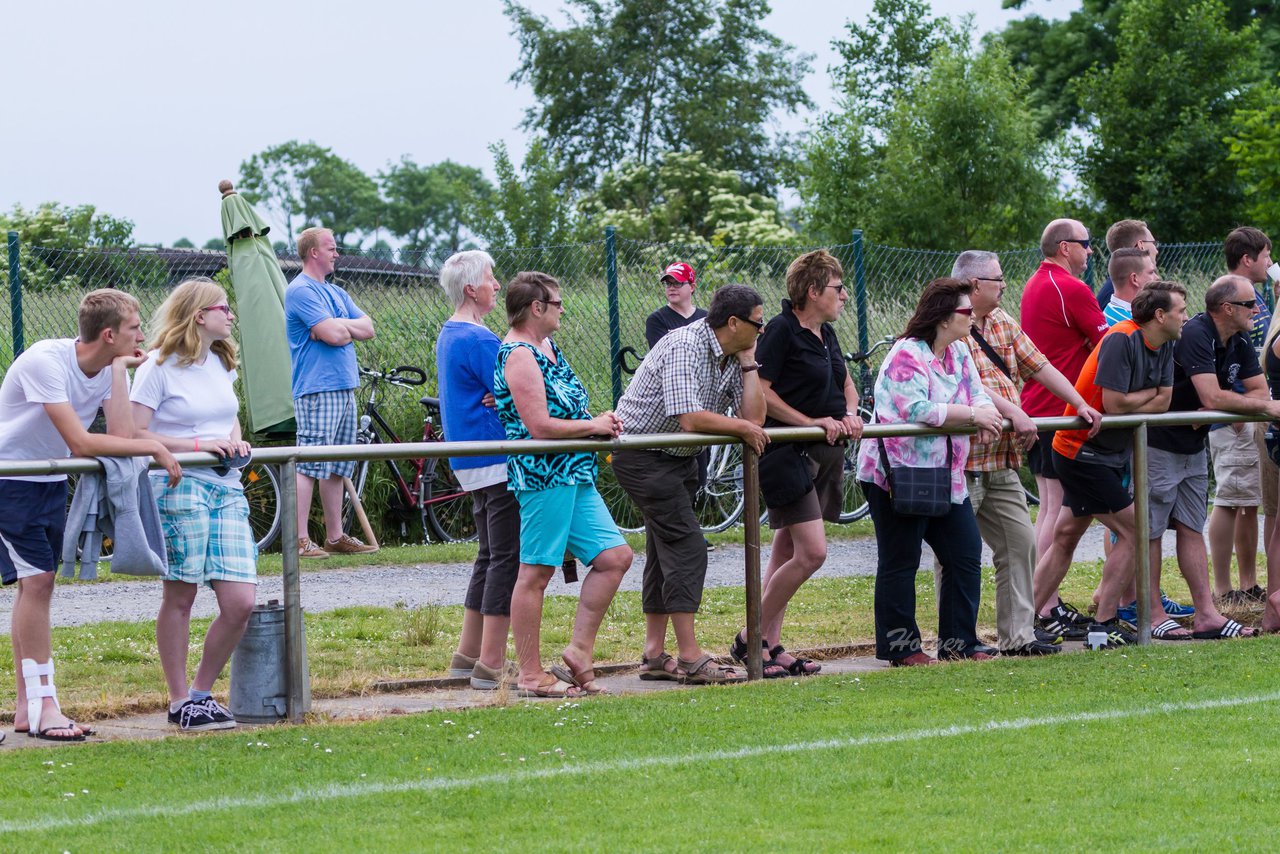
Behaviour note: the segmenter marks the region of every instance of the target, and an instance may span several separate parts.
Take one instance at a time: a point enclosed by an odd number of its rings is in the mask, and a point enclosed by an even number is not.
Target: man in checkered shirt
[[[762,428],[767,409],[755,362],[756,339],[763,327],[762,298],[752,288],[731,284],[714,293],[706,318],[667,333],[644,358],[616,410],[628,435],[687,432],[736,435],[760,454],[769,439]],[[616,478],[643,513],[647,533],[642,602],[647,624],[642,679],[682,680],[694,683],[738,681],[745,676],[716,662],[700,648],[694,633],[694,618],[701,601],[707,566],[705,542],[691,502],[698,485],[697,446],[659,449],[628,449],[615,452],[612,463]],[[678,649],[677,660],[664,651],[668,620],[673,625]]]
[[[1037,438],[1036,428],[1021,407],[1020,394],[1023,383],[1032,377],[1058,398],[1073,405],[1092,426],[1091,436],[1099,430],[1101,414],[1087,404],[1069,380],[1049,362],[1016,322],[998,306],[1006,283],[996,253],[972,250],[961,253],[954,264],[951,276],[971,284],[971,334],[965,338],[984,385],[1001,414],[1012,422],[1013,431],[1003,433],[993,444],[972,444],[965,468],[967,483],[982,538],[992,550],[995,573],[998,644],[1004,655],[1039,655],[1056,653],[1058,637],[1038,639],[1034,628],[1033,577],[1037,557],[1034,534],[1019,474],[1024,452]]]

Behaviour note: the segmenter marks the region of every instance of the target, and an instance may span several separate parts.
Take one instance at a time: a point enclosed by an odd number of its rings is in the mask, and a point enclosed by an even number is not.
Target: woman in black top
[[[842,505],[845,443],[861,436],[862,422],[857,414],[858,394],[844,363],[832,323],[839,315],[847,298],[842,281],[843,271],[838,260],[822,249],[796,258],[787,269],[786,280],[789,300],[782,300],[782,311],[767,324],[756,351],[768,409],[767,426],[819,426],[825,429],[826,441],[802,445],[814,487],[798,500],[778,505],[766,491],[764,496],[774,537],[762,592],[762,632],[767,653],[766,677],[817,674],[821,665],[789,655],[779,642],[786,606],[799,588],[826,560],[825,520],[838,520]],[[730,652],[740,660],[746,660],[745,630],[736,637]],[[779,442],[768,453],[795,453]]]
[[[692,267],[684,263],[673,263],[667,267],[661,279],[665,289],[668,304],[651,313],[646,320],[645,336],[650,350],[668,332],[687,325],[707,316],[706,310],[694,307],[692,300],[692,295],[696,285],[696,275]]]

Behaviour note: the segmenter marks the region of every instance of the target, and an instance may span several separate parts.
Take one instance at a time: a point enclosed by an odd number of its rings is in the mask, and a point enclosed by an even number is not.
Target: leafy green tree
[[[1256,34],[1252,25],[1235,32],[1229,26],[1221,0],[1126,0],[1120,24],[1115,64],[1088,72],[1079,84],[1081,104],[1090,118],[1091,140],[1084,151],[1081,174],[1109,220],[1139,214],[1163,240],[1198,240],[1225,233],[1239,221],[1244,211],[1242,183],[1228,158],[1235,111],[1259,105],[1267,87],[1262,82]]]
[[[613,225],[627,238],[687,243],[706,242],[722,245],[778,244],[794,241],[797,235],[783,223],[775,200],[762,194],[750,192],[738,172],[711,167],[701,152],[670,152],[658,157],[655,163],[647,164],[630,161],[602,176],[598,188],[584,199],[579,207],[584,219],[596,226]]]
[[[1244,194],[1246,216],[1249,223],[1273,235],[1280,235],[1280,95],[1274,87],[1268,87],[1257,106],[1238,111],[1234,117],[1235,133],[1226,140],[1229,146],[1228,160],[1234,165]]]
[[[514,24],[522,59],[511,80],[531,85],[537,104],[528,111],[523,127],[541,133],[579,185],[628,158],[644,165],[666,150],[703,150],[713,165],[742,173],[754,189],[765,190],[776,181],[786,141],[770,134],[771,119],[778,112],[812,106],[801,85],[810,61],[760,25],[770,8],[765,0],[566,0],[568,23],[560,28],[513,0],[505,0],[505,12]]]
[[[885,143],[871,193],[875,233],[906,246],[935,249],[953,249],[976,246],[995,247],[1034,241],[1055,210],[1056,183],[1049,175],[1049,154],[1026,107],[1026,76],[1015,73],[1004,50],[995,45],[975,53],[971,47],[941,46],[935,50],[927,72],[894,102],[886,130]]]
[[[463,248],[467,234],[473,230],[477,211],[493,192],[493,187],[478,169],[448,161],[421,167],[407,156],[379,175],[386,201],[386,223],[393,233],[405,240],[407,249],[435,256],[452,254]]]
[[[575,195],[573,186],[544,140],[535,137],[523,161],[523,174],[514,166],[503,142],[491,145],[497,182],[493,192],[477,204],[476,234],[488,245],[502,247],[537,247],[569,242],[574,238],[575,222],[573,200]]]
[[[202,248],[207,251],[226,251],[226,242],[224,238],[218,237],[208,239],[203,245]]]
[[[320,223],[333,231],[337,241],[343,245],[352,233],[373,231],[381,210],[381,202],[376,184],[355,165],[337,156],[329,149],[310,142],[303,143],[292,140],[254,155],[241,164],[240,191],[251,204],[260,205],[285,228],[290,246],[295,242],[295,223],[299,224],[299,229]]]
[[[967,38],[945,18],[934,18],[929,4],[920,0],[874,0],[871,14],[862,25],[852,19],[845,23],[846,38],[831,41],[844,62],[833,70],[833,79],[842,95],[845,110],[858,110],[864,117],[880,116],[891,110],[898,96],[909,88],[928,65],[933,52],[944,45],[962,47]]]
[[[195,245],[191,240],[183,236],[173,243],[173,248],[188,249],[194,249]]]
[[[101,213],[92,205],[68,206],[46,201],[30,211],[16,204],[8,214],[0,214],[0,230],[18,232],[21,243],[53,249],[82,249],[92,247],[126,248],[134,245],[133,236],[134,223],[130,220]]]

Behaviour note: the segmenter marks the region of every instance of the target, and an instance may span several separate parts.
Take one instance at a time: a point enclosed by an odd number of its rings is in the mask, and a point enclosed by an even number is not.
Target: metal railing
[[[739,444],[737,437],[692,433],[623,436],[612,440],[537,440],[407,443],[391,445],[351,445],[312,447],[265,447],[254,449],[255,462],[280,465],[281,531],[295,531],[297,523],[296,463],[308,461],[411,459],[429,457],[484,456],[577,451],[606,452],[619,450]],[[1134,494],[1138,644],[1150,644],[1150,576],[1148,511],[1147,435],[1148,427],[1267,421],[1266,417],[1212,411],[1130,415],[1105,415],[1103,429],[1130,429],[1134,432],[1132,478]],[[744,576],[749,680],[762,679],[760,550],[758,458],[750,446],[743,444],[744,531]],[[282,549],[287,685],[287,718],[294,722],[302,720],[306,652],[303,644],[299,557],[296,549]],[[94,459],[72,458],[60,460],[0,461],[0,476],[101,472],[103,467]],[[864,438],[973,433],[969,426],[946,428],[897,424],[866,424]],[[767,429],[771,441],[824,441],[826,432],[816,426]],[[1076,417],[1032,418],[1038,430],[1078,429],[1089,425]],[[205,451],[174,454],[182,466],[212,466],[221,460]],[[1013,429],[1007,420],[1003,430]]]

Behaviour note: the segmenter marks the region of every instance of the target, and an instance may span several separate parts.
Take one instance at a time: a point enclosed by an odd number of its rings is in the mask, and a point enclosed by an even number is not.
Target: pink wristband
[[[199,442],[198,437],[193,440],[194,442],[194,451],[199,451]]]

